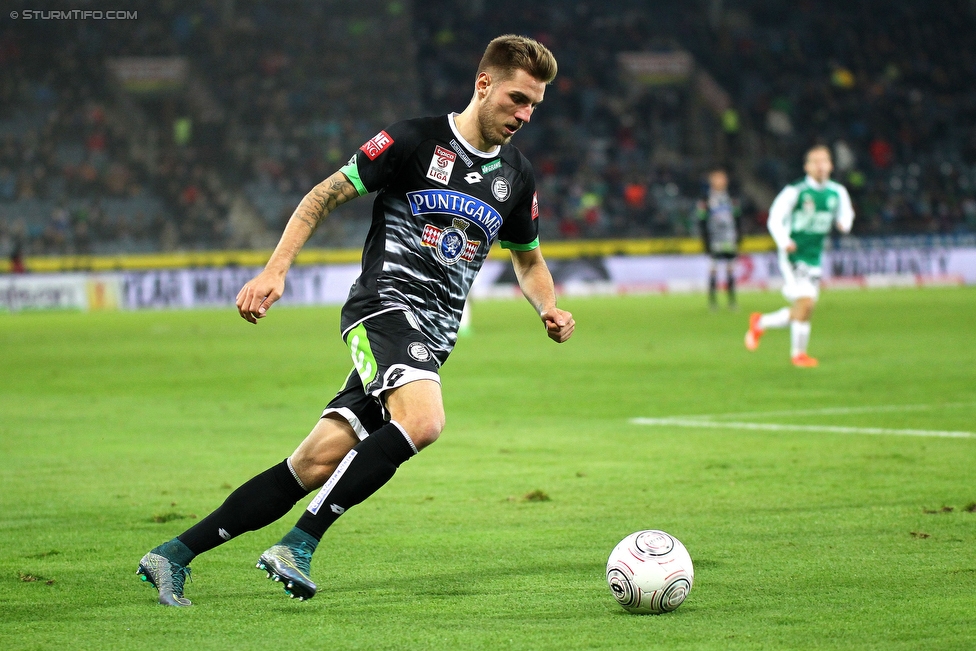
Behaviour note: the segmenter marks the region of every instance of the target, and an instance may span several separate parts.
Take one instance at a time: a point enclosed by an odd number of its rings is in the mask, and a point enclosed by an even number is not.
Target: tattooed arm
[[[265,316],[271,305],[279,299],[284,291],[285,277],[291,265],[302,248],[325,217],[340,205],[359,196],[355,187],[342,172],[336,172],[313,188],[302,200],[289,220],[280,239],[265,268],[259,275],[244,285],[237,296],[236,303],[241,317],[252,323]]]

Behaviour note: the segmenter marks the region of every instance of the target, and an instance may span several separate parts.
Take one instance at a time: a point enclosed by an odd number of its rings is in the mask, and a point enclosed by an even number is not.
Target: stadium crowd
[[[760,0],[695,3],[614,2],[613,7],[571,0],[532,4],[503,0],[490,3],[462,0],[296,1],[287,11],[252,0],[210,0],[200,3],[131,3],[139,13],[136,21],[5,21],[0,35],[0,245],[6,252],[77,253],[233,246],[229,217],[236,197],[251,205],[270,233],[278,230],[305,191],[340,165],[356,147],[385,125],[400,118],[457,110],[466,105],[477,60],[487,40],[505,31],[527,33],[553,48],[561,68],[531,126],[519,134],[517,144],[534,163],[539,184],[543,236],[548,239],[691,235],[692,212],[708,168],[719,163],[754,175],[772,191],[799,175],[801,152],[812,142],[826,142],[834,152],[837,179],[849,186],[859,215],[856,233],[875,234],[976,232],[976,57],[971,36],[976,18],[971,2],[951,0],[936,5],[918,0],[777,3]],[[620,52],[685,51],[728,92],[732,106],[719,118],[701,110],[693,83],[637,84],[620,67]],[[185,57],[190,79],[177,92],[126,93],[107,72],[109,59],[126,56]],[[745,229],[761,232],[766,207],[746,197]],[[329,232],[316,243],[354,247],[353,230]],[[346,212],[350,222],[368,220],[368,202]]]
[[[734,95],[736,105],[761,136],[756,155],[756,168],[767,182],[777,188],[796,176],[796,161],[808,144],[819,141],[833,148],[837,179],[849,186],[860,216],[859,233],[956,233],[976,231],[976,49],[972,37],[976,23],[976,4],[962,0],[934,3],[911,0],[811,1],[780,3],[761,0],[737,0],[721,20],[709,46],[695,52]]]

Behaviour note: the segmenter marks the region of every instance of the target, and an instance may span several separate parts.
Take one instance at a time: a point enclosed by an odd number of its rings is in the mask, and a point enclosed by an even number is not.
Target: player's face
[[[832,164],[831,157],[828,151],[823,149],[816,149],[808,153],[806,162],[804,166],[805,172],[817,182],[822,183],[827,180],[832,172]]]
[[[525,124],[529,122],[536,107],[544,100],[545,83],[536,79],[523,70],[517,70],[511,78],[494,82],[485,72],[478,80],[479,90],[483,89],[485,93],[478,110],[478,120],[482,138],[489,146],[493,146],[507,144],[515,133]]]
[[[709,176],[709,183],[712,190],[716,192],[723,192],[727,190],[728,184],[728,178],[725,172],[719,171],[714,171]]]

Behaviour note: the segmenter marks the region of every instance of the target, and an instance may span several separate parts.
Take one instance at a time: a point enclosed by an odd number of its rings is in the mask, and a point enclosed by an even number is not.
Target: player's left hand
[[[568,340],[573,334],[575,327],[575,322],[570,312],[562,310],[558,308],[551,308],[541,313],[540,316],[547,330],[548,336],[554,341],[558,343],[562,343]]]

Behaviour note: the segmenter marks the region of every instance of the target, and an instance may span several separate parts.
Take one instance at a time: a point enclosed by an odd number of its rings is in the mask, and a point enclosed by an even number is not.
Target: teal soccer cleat
[[[149,552],[141,559],[137,573],[141,580],[151,584],[158,589],[160,604],[170,606],[191,606],[191,601],[183,596],[184,581],[190,576],[190,568],[178,564],[154,552]]]
[[[267,578],[284,583],[285,592],[292,598],[296,598],[302,601],[312,598],[316,593],[317,587],[310,577],[311,550],[304,542],[294,547],[281,544],[276,544],[264,552],[260,557],[256,567],[267,572]]]

